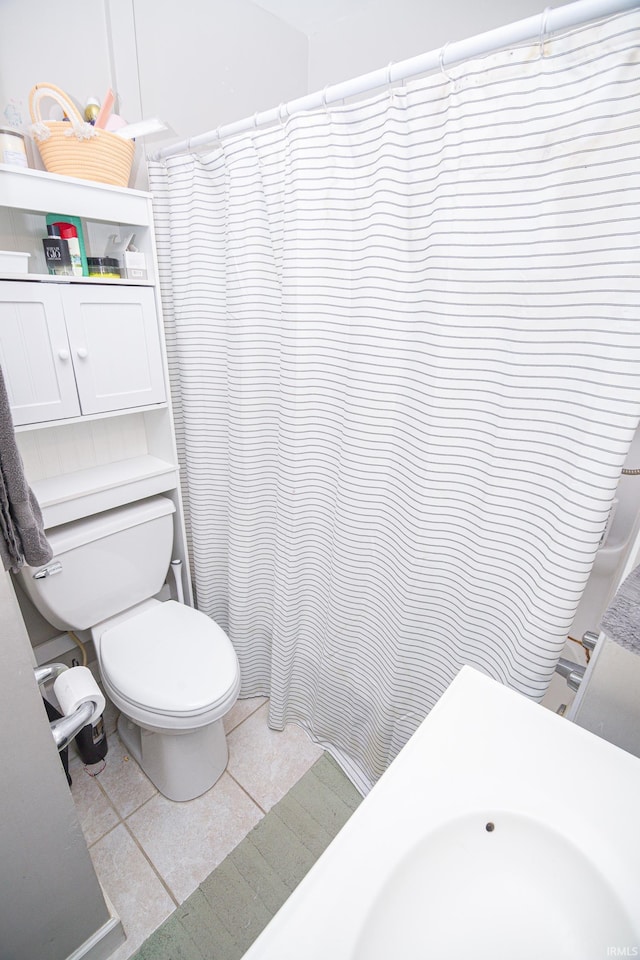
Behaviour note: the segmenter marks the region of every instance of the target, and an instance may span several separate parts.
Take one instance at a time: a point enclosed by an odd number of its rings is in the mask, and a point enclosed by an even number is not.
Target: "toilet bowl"
[[[173,503],[165,497],[154,497],[46,531],[55,556],[49,564],[40,568],[25,567],[19,572],[25,589],[43,616],[59,629],[90,630],[105,692],[120,712],[118,730],[124,745],[159,791],[170,800],[185,801],[201,795],[213,785],[227,766],[228,752],[222,719],[236,701],[241,681],[237,656],[226,633],[204,613],[172,600],[161,602],[153,598],[162,587],[170,562],[173,534]]]
[[[241,683],[236,654],[224,631],[208,617],[189,607],[171,600],[162,603],[150,600],[91,629],[105,692],[119,710],[118,732],[127,749],[164,796],[174,800],[193,799],[209,789],[227,767],[228,753],[222,719],[236,701]]]

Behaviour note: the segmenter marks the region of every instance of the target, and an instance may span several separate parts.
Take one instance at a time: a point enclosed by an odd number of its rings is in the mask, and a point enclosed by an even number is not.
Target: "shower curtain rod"
[[[448,43],[433,51],[396,63],[391,62],[387,67],[332,85],[279,106],[182,141],[162,149],[155,154],[154,159],[159,160],[188,153],[234,135],[277,122],[282,123],[293,114],[318,108],[438,69],[445,72],[445,67],[519,43],[538,39],[542,48],[545,37],[550,34],[632,9],[640,6],[639,0],[577,0],[577,2],[554,8],[547,7],[542,13],[464,40]]]

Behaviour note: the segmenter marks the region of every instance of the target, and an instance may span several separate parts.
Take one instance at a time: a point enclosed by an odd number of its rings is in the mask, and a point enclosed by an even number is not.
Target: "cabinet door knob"
[[[68,361],[70,356],[69,351],[65,349],[60,349],[58,352],[58,356],[61,361]]]
[[[76,351],[78,358],[83,359],[87,358],[88,354],[88,352],[86,348],[81,347],[76,349]]]

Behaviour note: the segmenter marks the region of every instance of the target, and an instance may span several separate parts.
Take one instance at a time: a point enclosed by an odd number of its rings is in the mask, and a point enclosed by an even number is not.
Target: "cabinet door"
[[[52,284],[3,280],[0,284],[0,358],[15,426],[77,416],[80,410],[59,290]]]
[[[166,399],[162,359],[153,291],[149,288],[133,287],[74,285],[64,290],[64,309],[82,413],[86,415],[158,403]]]

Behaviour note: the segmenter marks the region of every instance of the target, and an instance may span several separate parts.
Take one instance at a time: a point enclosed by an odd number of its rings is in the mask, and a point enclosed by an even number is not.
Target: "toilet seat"
[[[138,715],[142,712],[158,719],[179,721],[197,717],[197,726],[212,719],[212,714],[222,715],[236,699],[239,685],[239,668],[236,654],[226,633],[206,615],[174,600],[148,606],[143,611],[106,628],[100,635],[100,654],[101,668],[105,682],[127,705],[127,712]]]

